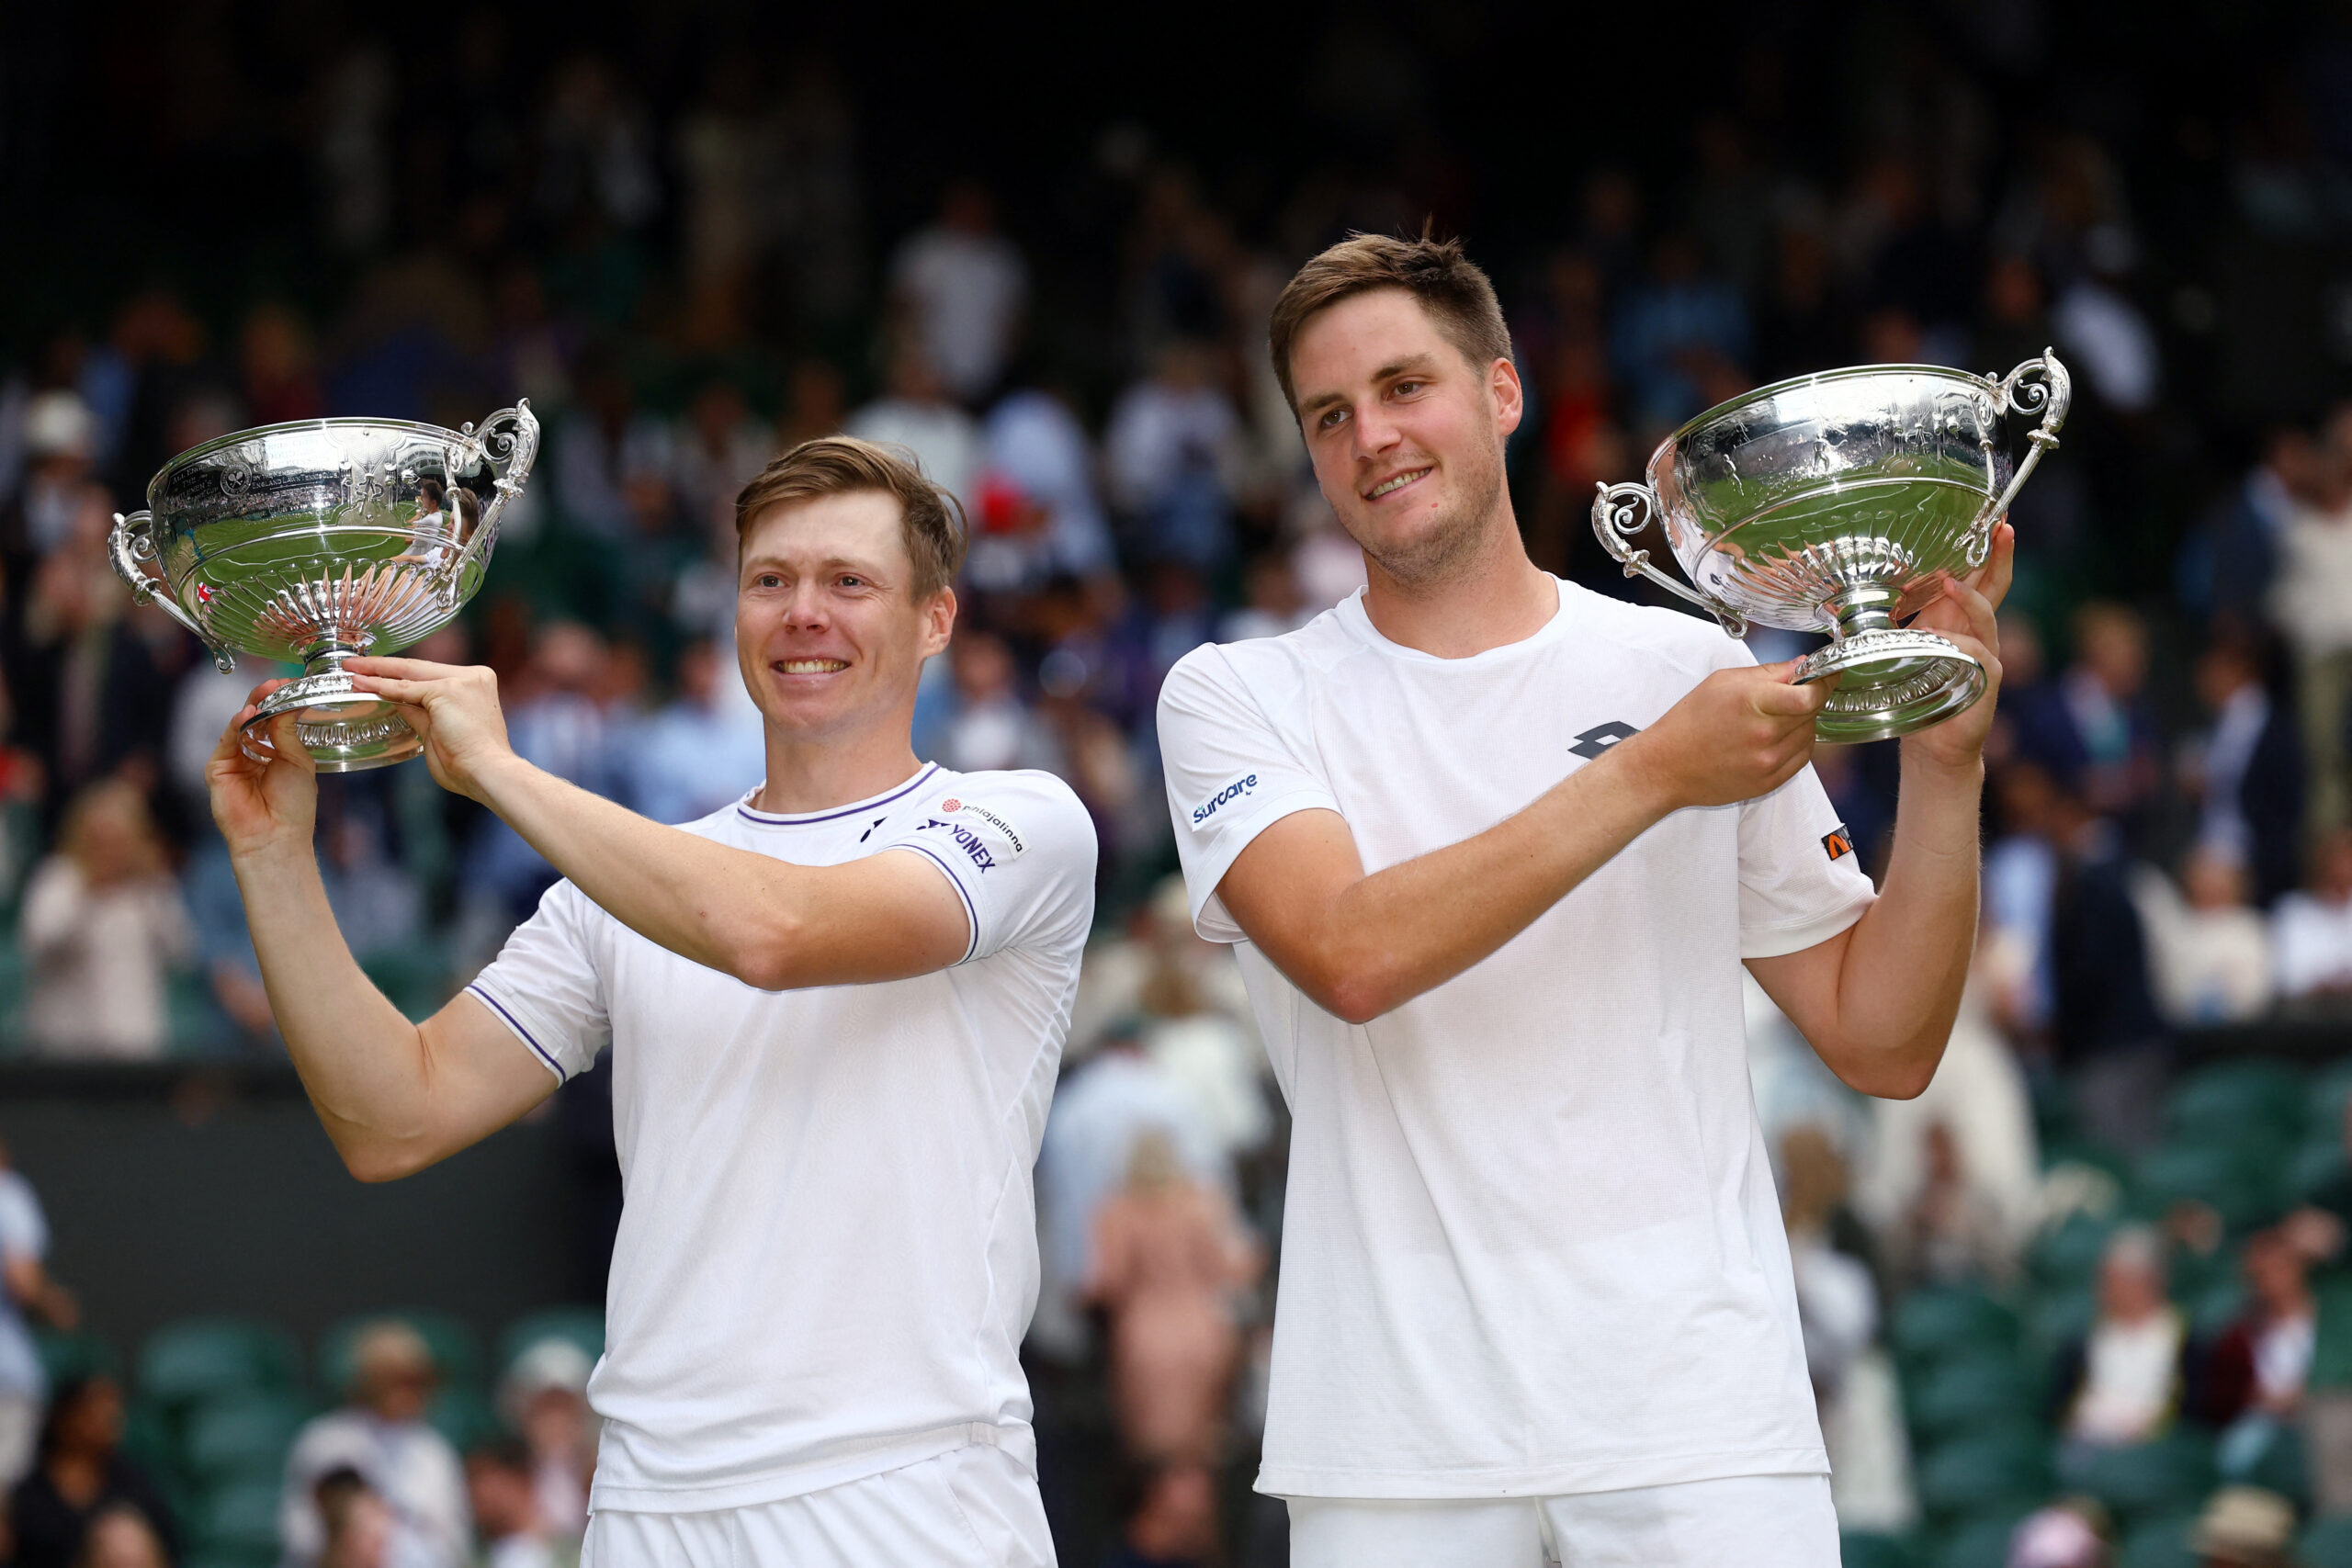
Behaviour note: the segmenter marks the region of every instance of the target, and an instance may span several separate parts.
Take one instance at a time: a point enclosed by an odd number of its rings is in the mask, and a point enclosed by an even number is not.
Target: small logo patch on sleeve
[[[1841,823],[1836,829],[1824,835],[1821,841],[1828,858],[1833,862],[1855,852],[1849,828]]]

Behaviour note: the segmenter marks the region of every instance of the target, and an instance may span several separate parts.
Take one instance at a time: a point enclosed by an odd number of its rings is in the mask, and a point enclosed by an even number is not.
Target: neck
[[[755,808],[782,815],[797,815],[844,805],[878,795],[910,777],[921,764],[910,743],[910,711],[894,726],[877,726],[854,739],[811,739],[785,735],[772,723],[766,729],[766,780],[754,803]]]
[[[1551,577],[1529,560],[1506,496],[1474,554],[1441,578],[1409,582],[1390,573],[1367,554],[1366,612],[1375,628],[1391,642],[1443,659],[1465,658],[1525,639],[1543,628],[1558,610],[1558,592]]]

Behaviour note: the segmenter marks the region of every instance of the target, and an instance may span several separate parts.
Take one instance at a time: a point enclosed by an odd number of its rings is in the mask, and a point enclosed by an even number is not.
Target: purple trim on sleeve
[[[896,791],[822,814],[801,816],[789,816],[757,812],[739,801],[738,814],[754,824],[764,826],[796,826],[820,823],[854,816],[898,800],[919,788],[940,770],[937,763],[928,765],[911,780]]]
[[[495,1011],[505,1022],[558,1077],[560,1081],[568,1081],[569,1075],[556,1058],[542,1047],[507,1009],[477,984],[469,984],[464,989],[474,994]]]
[[[947,860],[926,846],[910,840],[904,840],[886,847],[890,849],[910,851],[925,856],[940,867],[966,907],[970,926],[970,937],[966,953],[957,963],[968,962],[977,951],[979,918],[972,899],[952,865]]]

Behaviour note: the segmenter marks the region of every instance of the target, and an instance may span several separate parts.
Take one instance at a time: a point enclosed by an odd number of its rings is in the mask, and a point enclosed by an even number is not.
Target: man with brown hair
[[[1296,632],[1188,654],[1163,685],[1159,729],[1196,929],[1234,946],[1295,1121],[1261,1489],[1290,1499],[1293,1560],[1299,1567],[1834,1564],[1838,1549],[1782,1227],[1746,1070],[1741,962],[1847,1083],[1873,1095],[1912,1096],[1928,1082],[1951,1028],[1973,942],[1981,751],[1993,698],[1904,741],[1901,809],[1883,891],[1875,894],[1807,761],[1822,695],[1693,617],[1598,596],[1535,569],[1523,550],[1504,478],[1504,442],[1522,416],[1521,390],[1494,290],[1456,243],[1358,236],[1309,261],[1275,306],[1271,347],[1325,496],[1364,554],[1369,587]],[[2010,561],[2005,525],[1987,569],[1922,613],[1997,674],[1993,615]]]
[[[961,774],[917,761],[909,736],[921,665],[950,640],[964,536],[953,501],[889,451],[843,437],[798,446],[748,485],[739,502],[738,660],[765,724],[766,779],[739,802],[682,829],[659,826],[529,766],[507,746],[492,672],[394,659],[353,660],[365,684],[408,707],[435,779],[495,811],[566,876],[468,989],[423,1025],[411,1024],[366,980],[334,926],[311,850],[316,780],[289,734],[266,763],[243,757],[233,721],[207,771],[278,1021],[322,1122],[355,1175],[382,1181],[430,1165],[520,1116],[611,1044],[616,1139],[627,1193],[607,1292],[606,1349],[588,1390],[604,1424],[583,1560],[596,1568],[645,1563],[1049,1564],[1019,1348],[1038,1284],[1031,1178],[1091,913],[1095,843],[1087,813],[1060,781],[1035,772]]]

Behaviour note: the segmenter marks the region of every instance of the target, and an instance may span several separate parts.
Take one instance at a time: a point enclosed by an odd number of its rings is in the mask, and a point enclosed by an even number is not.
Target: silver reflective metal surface
[[[1630,575],[1643,575],[1707,609],[1736,637],[1751,622],[1799,630],[1828,630],[1836,640],[1806,659],[1799,681],[1842,677],[1816,723],[1821,739],[1849,742],[1908,733],[1966,708],[1983,694],[1984,670],[1954,643],[1934,633],[1896,627],[1895,616],[1927,603],[1946,579],[1982,565],[1996,525],[2057,434],[2071,403],[2069,374],[2048,351],[1997,379],[1932,366],[1875,366],[1838,370],[1770,385],[1707,412],[1664,442],[1649,460],[1646,483],[1602,484],[1594,505],[1594,529]],[[1690,582],[1667,577],[1631,542],[1655,519]],[[2005,418],[2015,412],[2041,414],[2015,468],[2006,449]]]
[[[392,653],[448,623],[481,583],[503,511],[526,478],[537,455],[540,427],[526,400],[458,431],[408,422],[333,419],[263,427],[230,434],[175,457],[149,484],[147,509],[116,519],[110,557],[140,604],[153,604],[202,638],[224,671],[236,652],[306,664],[305,675],[271,694],[245,731],[247,751],[262,755],[271,720],[291,711],[302,746],[326,773],[383,766],[416,754],[419,739],[394,707],[355,689],[339,664],[352,655]]]

